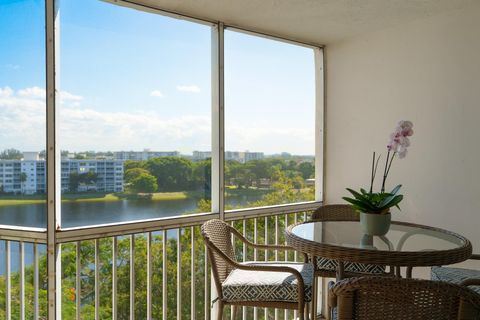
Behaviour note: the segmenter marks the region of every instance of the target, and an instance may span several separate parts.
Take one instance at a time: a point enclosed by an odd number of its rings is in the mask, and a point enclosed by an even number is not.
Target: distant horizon
[[[183,153],[177,150],[138,150],[140,151],[132,150],[124,150],[114,151],[110,150],[102,151],[90,150],[80,151],[60,150],[60,152],[67,152],[76,154],[95,153],[104,153],[127,152],[154,152],[162,153],[177,152],[181,155],[189,155],[191,154]],[[246,153],[244,152],[253,153],[262,153],[266,156],[284,155],[297,156],[303,156],[314,157],[314,154],[294,154],[290,152],[283,151],[275,153],[266,153],[262,151],[254,151],[246,150],[242,151],[236,150],[228,150],[224,152],[233,152]],[[14,148],[6,148],[4,149],[0,149],[0,152],[10,149],[15,149],[22,153],[36,153],[40,154],[41,152],[45,152],[45,150],[38,151],[34,151],[30,150],[26,151]],[[192,155],[195,152],[211,152],[213,151],[199,150],[195,150],[191,151]]]

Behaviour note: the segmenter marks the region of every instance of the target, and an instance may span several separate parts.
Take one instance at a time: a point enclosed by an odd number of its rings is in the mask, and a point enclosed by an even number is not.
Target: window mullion
[[[46,10],[46,62],[47,106],[46,110],[47,118],[47,139],[46,143],[47,147],[47,249],[48,298],[48,320],[61,319],[61,271],[61,267],[60,246],[57,242],[56,235],[57,231],[60,227],[60,188],[60,151],[58,147],[57,131],[58,111],[56,107],[56,91],[55,67],[57,58],[56,53],[57,31],[59,19],[55,0],[45,0]]]
[[[222,22],[212,28],[212,178],[212,195],[211,199],[212,205],[212,212],[218,212],[220,219],[224,219],[224,140],[224,26]]]
[[[323,48],[314,48],[315,72],[315,201],[324,201],[324,191],[323,193],[324,186],[324,55]]]

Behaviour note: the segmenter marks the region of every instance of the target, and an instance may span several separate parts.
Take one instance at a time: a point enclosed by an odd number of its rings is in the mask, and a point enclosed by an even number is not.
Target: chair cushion
[[[298,302],[297,280],[295,276],[287,272],[254,271],[246,270],[234,269],[225,280],[222,285],[223,296],[223,300],[232,302],[235,301],[256,301],[279,302]],[[305,301],[311,301],[312,295],[313,273],[313,265],[300,263],[276,262],[246,262],[242,264],[251,265],[286,266],[298,270],[302,276],[305,287]]]
[[[362,273],[369,273],[376,274],[385,273],[385,266],[371,264],[367,264],[350,262],[344,262],[344,268],[345,272]],[[317,271],[326,271],[333,272],[337,271],[338,263],[336,260],[320,257],[316,257],[317,267]]]
[[[465,269],[461,268],[443,267],[431,267],[431,279],[433,280],[451,282],[449,283],[459,284],[465,280],[470,279],[480,279],[480,271],[478,270]],[[469,286],[469,288],[476,292],[480,294],[480,286]]]

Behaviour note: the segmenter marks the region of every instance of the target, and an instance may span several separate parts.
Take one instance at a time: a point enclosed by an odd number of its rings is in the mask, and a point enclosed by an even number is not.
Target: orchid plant
[[[387,155],[384,168],[381,191],[378,193],[373,192],[373,186],[380,158],[380,154],[377,158],[374,151],[373,156],[371,174],[370,188],[368,192],[362,188],[358,192],[349,188],[346,189],[353,195],[353,198],[347,197],[342,198],[351,204],[357,211],[361,212],[381,214],[387,214],[392,206],[394,206],[400,209],[399,204],[403,199],[403,195],[397,194],[402,186],[398,185],[390,192],[385,192],[385,184],[392,165],[393,161],[396,156],[401,159],[405,157],[407,153],[407,149],[410,145],[409,137],[413,135],[413,125],[411,121],[405,121],[401,120],[398,124],[394,131],[390,136],[390,140],[387,146]]]

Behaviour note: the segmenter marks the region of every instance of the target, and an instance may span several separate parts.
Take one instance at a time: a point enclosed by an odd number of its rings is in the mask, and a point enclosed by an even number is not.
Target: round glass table
[[[285,232],[287,244],[299,251],[314,256],[338,260],[337,278],[343,278],[343,261],[382,265],[396,267],[398,275],[401,267],[407,267],[407,277],[411,277],[411,268],[419,266],[432,266],[452,264],[467,260],[472,253],[472,246],[469,240],[459,234],[446,230],[422,225],[400,222],[392,222],[389,232],[384,236],[373,236],[362,234],[359,221],[318,221],[314,222],[305,222],[292,225],[287,228]]]

